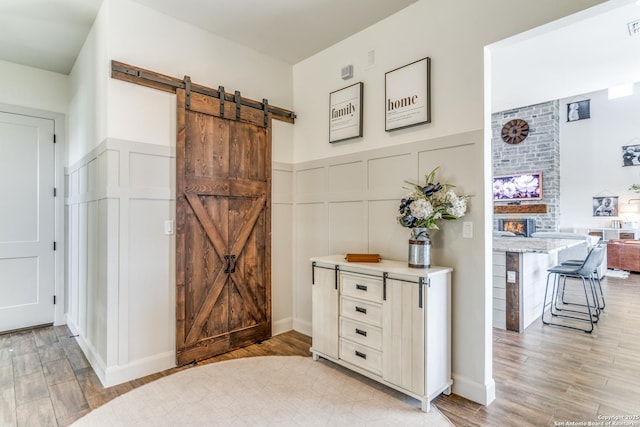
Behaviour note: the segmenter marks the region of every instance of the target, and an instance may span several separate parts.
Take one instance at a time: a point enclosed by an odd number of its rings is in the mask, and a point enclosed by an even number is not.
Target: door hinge
[[[53,303],[55,306],[56,302],[56,295],[54,295],[53,298]]]
[[[53,189],[53,197],[57,197],[57,189],[55,186]]]
[[[56,134],[53,134],[53,143],[55,144],[57,142],[56,138]]]
[[[56,247],[57,245],[55,241],[53,243],[53,250],[56,251]]]

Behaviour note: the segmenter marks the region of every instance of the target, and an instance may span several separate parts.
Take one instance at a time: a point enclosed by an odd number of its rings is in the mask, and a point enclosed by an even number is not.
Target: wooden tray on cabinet
[[[348,262],[364,262],[377,263],[383,260],[379,254],[361,254],[347,253],[344,259]]]

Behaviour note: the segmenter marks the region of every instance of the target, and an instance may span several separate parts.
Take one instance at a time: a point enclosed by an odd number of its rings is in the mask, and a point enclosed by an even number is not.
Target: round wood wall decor
[[[528,123],[524,120],[520,119],[515,119],[508,122],[504,125],[502,129],[501,136],[504,142],[510,144],[517,144],[522,142],[528,136],[529,132],[529,127]]]

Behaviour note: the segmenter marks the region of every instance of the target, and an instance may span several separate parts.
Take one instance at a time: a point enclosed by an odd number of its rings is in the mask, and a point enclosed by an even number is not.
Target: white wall
[[[579,2],[583,8],[600,3],[596,6],[561,20],[499,42],[492,46],[491,77],[492,82],[491,111],[497,112],[598,90],[619,84],[640,81],[640,44],[637,37],[630,37],[627,30],[627,23],[640,18],[640,8],[635,0],[611,0],[604,2],[599,1]]]
[[[70,73],[69,116],[69,131],[67,165],[71,165],[77,162],[107,137],[106,127],[107,119],[106,113],[107,103],[107,87],[106,83],[109,77],[107,37],[106,33],[109,8],[109,1],[105,1],[102,6],[87,37]]]
[[[69,92],[69,76],[0,60],[0,102],[17,106],[32,108],[66,114],[68,110]]]
[[[495,0],[480,2],[469,0],[452,3],[433,0],[421,0],[387,19],[294,66],[295,110],[299,117],[294,128],[294,161],[298,170],[302,161],[314,166],[314,161],[411,143],[421,144],[425,165],[443,164],[443,179],[473,193],[469,220],[473,223],[475,234],[472,240],[460,239],[461,222],[444,224],[440,235],[438,262],[454,267],[453,288],[453,360],[454,392],[484,404],[494,400],[491,342],[491,253],[486,221],[491,216],[481,184],[491,173],[483,159],[491,155],[472,131],[482,130],[485,119],[483,112],[483,47],[498,40],[547,22],[599,2],[560,2],[549,0],[538,2]],[[432,62],[432,123],[394,132],[384,132],[384,73],[429,55]],[[338,144],[328,144],[328,93],[359,81],[364,82],[364,137]],[[296,254],[324,255],[331,249],[326,237],[335,233],[323,219],[329,212],[321,206],[299,199],[296,192]],[[306,325],[310,315],[308,260],[298,256],[296,263],[296,324]],[[372,249],[374,242],[388,240],[406,242],[407,232],[395,223],[391,210],[387,210],[389,221],[364,233],[361,247]],[[346,83],[340,79],[340,68],[348,64],[354,64],[354,78]],[[428,171],[402,170],[399,164],[389,171],[411,179]],[[403,195],[402,187],[387,190],[388,205]],[[367,69],[367,57],[370,50],[375,50],[376,65]],[[382,255],[402,257],[399,250],[384,250]],[[324,185],[328,177],[320,176],[315,184]],[[295,190],[300,189],[297,175]],[[368,191],[378,191],[376,187],[368,187]],[[305,228],[303,224],[321,224]]]
[[[640,195],[627,189],[633,184],[640,184],[640,166],[622,166],[622,146],[631,145],[640,145],[640,122],[637,115],[640,110],[640,84],[636,83],[634,96],[608,100],[606,89],[560,100],[561,111],[560,122],[560,210],[560,228],[564,231],[570,231],[574,228],[597,227],[609,227],[612,218],[594,217],[592,213],[592,197],[619,196],[620,205],[627,203],[630,198],[640,198]],[[567,123],[567,102],[590,99],[591,118]],[[621,214],[617,219],[639,221],[640,217],[634,214],[629,215]]]
[[[431,0],[420,0],[415,4],[308,59],[294,65],[294,80],[295,106],[298,119],[295,128],[294,162],[299,162],[360,151],[483,128],[483,46],[602,1],[594,0],[575,2],[546,0],[541,2],[494,0],[479,2],[469,0],[453,3]],[[432,57],[432,124],[394,132],[384,132],[384,73],[426,56]],[[364,138],[337,144],[328,144],[328,129],[329,93],[359,81],[364,81]],[[354,64],[354,78],[345,82],[340,77],[340,68],[348,64]],[[375,50],[376,64],[372,67],[367,66],[368,53]]]
[[[72,72],[71,128],[69,182],[78,189],[69,200],[70,221],[70,326],[80,334],[80,342],[104,384],[111,385],[171,367],[175,362],[175,238],[164,235],[163,220],[175,220],[175,161],[176,115],[175,95],[110,78],[110,61],[115,60],[178,78],[189,75],[194,83],[216,88],[222,84],[229,93],[239,89],[243,96],[259,100],[267,98],[270,104],[290,109],[293,103],[291,66],[205,32],[128,0],[105,0],[97,19]],[[279,124],[273,126],[273,158],[280,180],[274,180],[273,224],[276,231],[289,227],[273,237],[272,321],[274,333],[290,330],[292,324],[291,267],[291,169],[292,125]]]

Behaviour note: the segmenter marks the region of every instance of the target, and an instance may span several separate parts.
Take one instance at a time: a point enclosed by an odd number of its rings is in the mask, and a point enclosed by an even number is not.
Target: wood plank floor
[[[603,281],[607,304],[595,330],[592,334],[534,323],[523,334],[494,330],[494,377],[496,384],[496,399],[488,408],[455,395],[437,397],[433,403],[457,426],[547,426],[570,422],[598,422],[598,416],[640,416],[640,274],[633,274],[626,280],[609,278]],[[0,426],[67,426],[78,418],[121,394],[159,378],[189,367],[176,368],[105,389],[100,383],[68,329],[63,326],[0,335]],[[258,344],[198,363],[203,364],[235,358],[270,355],[309,355],[310,337],[292,331]],[[640,418],[636,420],[631,424],[640,427]]]

